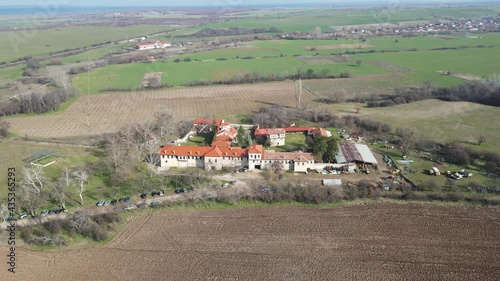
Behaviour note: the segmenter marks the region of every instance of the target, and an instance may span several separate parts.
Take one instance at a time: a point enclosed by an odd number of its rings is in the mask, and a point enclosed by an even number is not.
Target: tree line
[[[500,106],[500,84],[494,80],[482,80],[459,85],[448,88],[442,87],[438,87],[429,82],[424,82],[421,86],[415,87],[405,87],[395,89],[393,95],[378,97],[374,97],[366,103],[368,107],[387,107],[428,99],[439,99],[445,101],[464,101],[493,106]]]
[[[212,81],[198,80],[191,81],[186,83],[185,86],[196,86],[219,85],[241,84],[256,83],[268,82],[277,81],[305,79],[316,79],[339,78],[348,78],[352,75],[349,71],[345,71],[338,74],[330,74],[328,69],[324,69],[316,73],[313,69],[308,69],[305,71],[299,69],[296,73],[292,74],[283,73],[279,74],[274,73],[268,74],[263,74],[257,71],[236,75],[229,79],[223,80]]]

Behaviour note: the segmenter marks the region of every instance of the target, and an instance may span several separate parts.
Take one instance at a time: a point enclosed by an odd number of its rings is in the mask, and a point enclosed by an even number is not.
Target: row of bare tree
[[[43,113],[55,110],[59,107],[60,104],[72,97],[76,94],[72,87],[69,75],[61,68],[57,66],[47,67],[47,76],[49,83],[41,85],[39,84],[31,84],[15,83],[12,89],[14,92],[14,96],[7,100],[0,102],[0,116],[12,115],[22,113]]]

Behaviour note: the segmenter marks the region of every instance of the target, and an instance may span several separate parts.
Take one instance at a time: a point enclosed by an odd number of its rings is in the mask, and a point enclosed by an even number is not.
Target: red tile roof
[[[161,149],[160,154],[163,155],[184,156],[202,156],[204,155],[212,149],[214,149],[212,147],[192,146],[165,146]]]
[[[206,155],[203,156],[208,157],[220,157],[222,156],[222,152],[220,148],[218,147],[210,147],[211,150],[204,154]]]
[[[273,135],[286,134],[286,131],[284,129],[278,128],[274,128],[276,129],[267,129],[267,134],[269,135]]]
[[[322,136],[327,137],[329,136],[326,130],[325,129],[320,127],[321,128],[315,128],[313,132],[314,134],[315,135],[320,134]]]
[[[219,147],[224,146],[230,146],[231,144],[231,142],[229,141],[216,141],[211,144],[212,147],[219,146]]]
[[[267,136],[267,130],[269,129],[256,129],[254,132],[254,136]]]
[[[226,135],[220,135],[222,136],[217,136],[216,139],[217,142],[231,142],[235,139],[231,137]]]
[[[221,156],[226,157],[245,157],[247,154],[247,149],[245,149],[238,147],[217,147],[221,150],[222,154]]]
[[[257,154],[261,154],[265,151],[264,150],[262,145],[258,145],[254,144],[255,145],[251,145],[248,149],[248,153]]]
[[[311,127],[287,127],[289,128],[284,128],[284,129],[286,133],[303,132],[310,132],[315,128]]]
[[[193,121],[193,124],[196,125],[202,125],[211,124],[213,122],[212,119],[206,118],[199,118],[201,119],[197,119]]]

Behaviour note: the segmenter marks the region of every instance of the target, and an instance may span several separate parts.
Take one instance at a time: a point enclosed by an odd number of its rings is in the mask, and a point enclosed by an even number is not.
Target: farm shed
[[[339,144],[339,150],[337,156],[336,154],[336,159],[337,163],[349,163],[374,164],[378,163],[375,157],[367,145],[363,144],[359,144],[352,142],[343,142]]]

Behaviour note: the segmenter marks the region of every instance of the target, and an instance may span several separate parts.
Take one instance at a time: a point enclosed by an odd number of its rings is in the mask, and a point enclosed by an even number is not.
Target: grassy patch
[[[76,164],[82,164],[86,160],[91,160],[92,156],[83,148],[52,145],[41,145],[32,143],[8,140],[3,140],[0,144],[0,170],[7,171],[7,168],[12,167],[16,168],[16,173],[18,176],[18,185],[21,178],[21,171],[25,164],[22,160],[41,150],[54,150],[59,152],[56,163],[45,168],[45,174],[50,178],[57,177],[62,169]],[[7,175],[5,172],[0,174],[0,196],[6,196],[7,190]]]
[[[306,138],[305,134],[286,134],[285,141],[285,145],[283,146],[276,147],[270,148],[277,151],[281,151],[285,152],[290,151],[295,151],[302,150],[306,151],[308,148],[308,146],[306,142]]]
[[[360,113],[364,118],[373,119],[391,124],[393,128],[406,126],[416,128],[420,133],[419,137],[425,139],[430,139],[441,142],[457,141],[469,146],[474,149],[498,152],[498,148],[497,144],[500,143],[500,132],[497,125],[500,124],[500,108],[491,106],[487,106],[468,102],[450,102],[435,100],[425,100],[423,101],[400,105],[388,108],[363,108]],[[476,145],[476,137],[482,133],[486,138],[486,142],[480,145]]]

